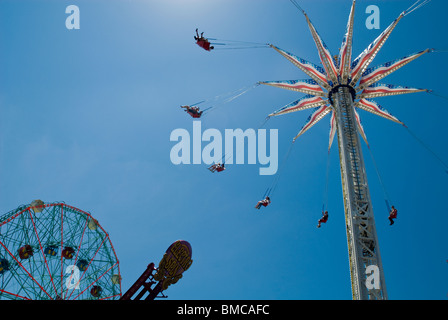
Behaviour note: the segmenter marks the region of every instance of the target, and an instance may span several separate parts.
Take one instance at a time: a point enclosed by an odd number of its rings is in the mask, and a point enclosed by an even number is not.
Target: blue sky
[[[206,52],[196,45],[193,38],[196,27],[212,38],[270,43],[315,63],[319,62],[316,49],[303,15],[287,0],[252,0],[42,1],[1,0],[0,8],[0,214],[37,199],[50,202],[61,201],[91,213],[109,233],[120,261],[123,294],[151,262],[158,263],[171,243],[179,239],[188,240],[192,246],[194,263],[181,280],[166,291],[170,299],[352,299],[337,147],[336,141],[331,151],[328,194],[329,222],[318,230],[315,226],[321,214],[326,172],[329,118],[324,119],[297,140],[283,169],[270,207],[258,211],[253,208],[275,177],[258,175],[259,165],[232,165],[223,173],[211,174],[204,165],[173,165],[170,160],[170,133],[177,128],[192,130],[192,120],[179,106],[211,98],[265,80],[306,79],[306,75],[272,49],[225,50]],[[444,211],[448,177],[441,163],[400,125],[364,112],[360,112],[366,134],[390,200],[400,212],[394,226],[389,226],[383,191],[365,144],[364,154],[389,299],[446,299],[448,294],[447,216]],[[402,19],[371,65],[377,65],[427,48],[448,49],[446,36],[448,4],[441,0],[433,1]],[[375,99],[386,109],[401,120],[444,161],[448,162],[448,146],[445,124],[448,114],[446,98],[426,93]],[[270,87],[260,86],[209,114],[201,120],[203,128],[230,129],[256,129],[267,115],[303,95]],[[404,10],[415,1],[396,1],[360,0],[356,7],[353,59],[369,44]],[[383,80],[387,83],[430,89],[446,97],[447,53],[431,53],[421,57]],[[332,53],[336,54],[342,41],[351,4],[349,0],[300,0],[300,4],[309,16]],[[278,129],[280,161],[311,111],[304,111],[268,120],[265,129]],[[67,30],[65,8],[73,3],[80,8],[80,30]],[[372,3],[380,8],[380,30],[367,30],[365,8]]]

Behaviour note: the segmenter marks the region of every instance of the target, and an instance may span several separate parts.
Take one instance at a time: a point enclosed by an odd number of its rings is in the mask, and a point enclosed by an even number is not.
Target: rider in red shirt
[[[197,44],[201,47],[207,51],[214,49],[214,46],[211,46],[210,42],[205,38],[203,36],[203,31],[199,37],[198,30],[197,28],[196,30],[196,36],[194,36],[195,41],[196,39],[196,44]]]

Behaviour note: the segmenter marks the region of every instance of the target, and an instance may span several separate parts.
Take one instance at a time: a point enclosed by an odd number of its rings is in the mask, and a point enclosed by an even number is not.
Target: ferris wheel
[[[35,200],[30,205],[22,206],[7,213],[0,217],[0,300],[118,300],[121,296],[121,278],[119,264],[116,254],[108,234],[90,214],[79,209],[60,202],[56,203],[45,203],[40,200]]]

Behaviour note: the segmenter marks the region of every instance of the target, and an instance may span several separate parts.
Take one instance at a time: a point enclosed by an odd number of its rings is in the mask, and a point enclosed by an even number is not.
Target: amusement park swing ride
[[[294,141],[330,113],[330,133],[329,150],[336,135],[338,143],[349,259],[352,296],[353,300],[387,300],[387,293],[369,189],[360,141],[360,135],[368,146],[367,139],[357,110],[360,109],[402,125],[409,130],[406,125],[380,106],[371,98],[420,92],[431,92],[431,90],[406,87],[381,83],[379,81],[424,54],[437,51],[431,48],[373,67],[369,66],[401,19],[431,0],[419,0],[397,17],[357,58],[352,61],[352,48],[354,17],[356,0],[352,3],[345,34],[338,56],[333,56],[318,33],[307,14],[295,0],[290,0],[304,15],[317,49],[322,67],[286,51],[272,44],[268,45],[310,77],[306,80],[266,81],[257,83],[290,90],[306,94],[303,97],[270,114],[267,118],[304,110],[314,108],[306,123],[294,138]],[[266,206],[270,201],[269,197],[274,184],[265,194]],[[376,272],[376,283],[372,283],[371,272]],[[215,46],[221,44],[210,42]],[[197,44],[202,47],[203,42]],[[445,167],[445,163],[439,159]],[[386,204],[390,208],[387,199]]]
[[[337,134],[339,153],[347,238],[349,257],[352,295],[354,300],[380,300],[387,299],[387,293],[370,195],[359,136],[367,142],[357,109],[361,109],[395,122],[402,124],[398,119],[382,108],[370,98],[384,96],[426,91],[427,90],[381,84],[378,81],[433,49],[427,49],[369,69],[369,65],[375,57],[401,19],[422,4],[415,5],[403,12],[352,62],[351,62],[355,0],[353,0],[345,35],[336,62],[304,10],[296,2],[292,1],[305,17],[318,51],[323,68],[276,47],[272,46],[279,53],[308,75],[313,80],[303,81],[286,81],[263,82],[263,84],[290,90],[306,93],[304,97],[285,106],[269,116],[276,116],[315,107],[315,110],[294,140],[304,133],[328,114],[331,114],[330,145]],[[369,275],[373,266],[379,274],[379,282],[373,286],[369,285]]]

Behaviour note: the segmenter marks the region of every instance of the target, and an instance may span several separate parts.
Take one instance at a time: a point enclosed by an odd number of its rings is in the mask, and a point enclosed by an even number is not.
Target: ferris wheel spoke
[[[63,249],[63,212],[64,208],[62,204],[61,206],[61,215],[60,226],[61,231],[60,252],[61,252],[60,259],[60,269],[61,273],[60,276],[61,292],[63,292],[63,257],[62,253]]]
[[[20,265],[17,263],[8,266],[8,272],[9,270],[13,271],[8,274],[3,274],[1,278],[2,279],[1,284],[1,288],[5,291],[10,291],[15,292],[16,295],[20,295],[22,291],[29,297],[33,296],[33,292],[30,292],[29,286],[26,286],[26,280],[21,277],[20,270],[23,270],[23,268],[19,268],[16,273],[15,269]],[[24,284],[19,287],[13,283],[19,283]],[[29,280],[29,277],[24,278]]]
[[[18,277],[17,273],[16,273],[11,272],[9,276],[5,276],[5,275],[2,276],[1,287],[2,287],[4,292],[9,292],[6,290],[3,289],[9,288],[8,290],[14,291],[15,289],[17,293],[13,294],[11,293],[13,295],[17,295],[19,296],[20,291],[24,291],[28,296],[32,296],[28,291],[27,289],[23,287],[19,288],[14,287],[14,285],[10,286],[10,283],[16,281],[16,283],[19,283],[21,279]]]
[[[83,293],[94,284],[106,274],[114,267],[118,264],[118,260],[116,263],[111,266],[97,279],[88,286],[80,293],[73,299],[75,299]]]
[[[0,289],[0,291],[3,295],[3,293],[6,294],[10,295],[14,297],[19,298],[23,300],[31,300],[30,298],[26,297],[16,294],[12,293],[2,289]]]
[[[19,216],[25,212],[28,208],[26,208],[24,209],[19,211],[7,219],[6,219],[0,223],[0,227],[12,221]]]
[[[104,297],[98,300],[108,300],[116,297],[120,297],[122,295],[118,294],[115,294],[115,295]]]
[[[85,233],[87,227],[89,222],[89,219],[86,219],[82,234],[78,245],[78,248],[81,248],[82,243]],[[75,258],[75,263],[77,262],[78,258],[78,257],[80,250],[78,250]]]
[[[79,243],[78,248],[75,259],[74,265],[76,266],[78,261],[78,258],[80,250],[85,233],[89,220],[88,218],[87,218],[85,223],[81,237]],[[64,299],[66,299],[69,289],[68,285],[67,288],[65,291]],[[72,293],[74,289],[75,288],[72,288]],[[62,297],[62,293],[61,291],[61,295]],[[70,293],[70,295],[69,298],[71,295]]]
[[[40,238],[38,234],[34,220],[31,213],[31,212],[30,208],[28,211],[30,216],[31,222],[32,222],[36,237],[39,243],[39,245],[44,261],[46,268],[50,277],[51,283],[56,294],[57,290],[54,283],[49,266],[47,262],[46,256],[45,256]]]

